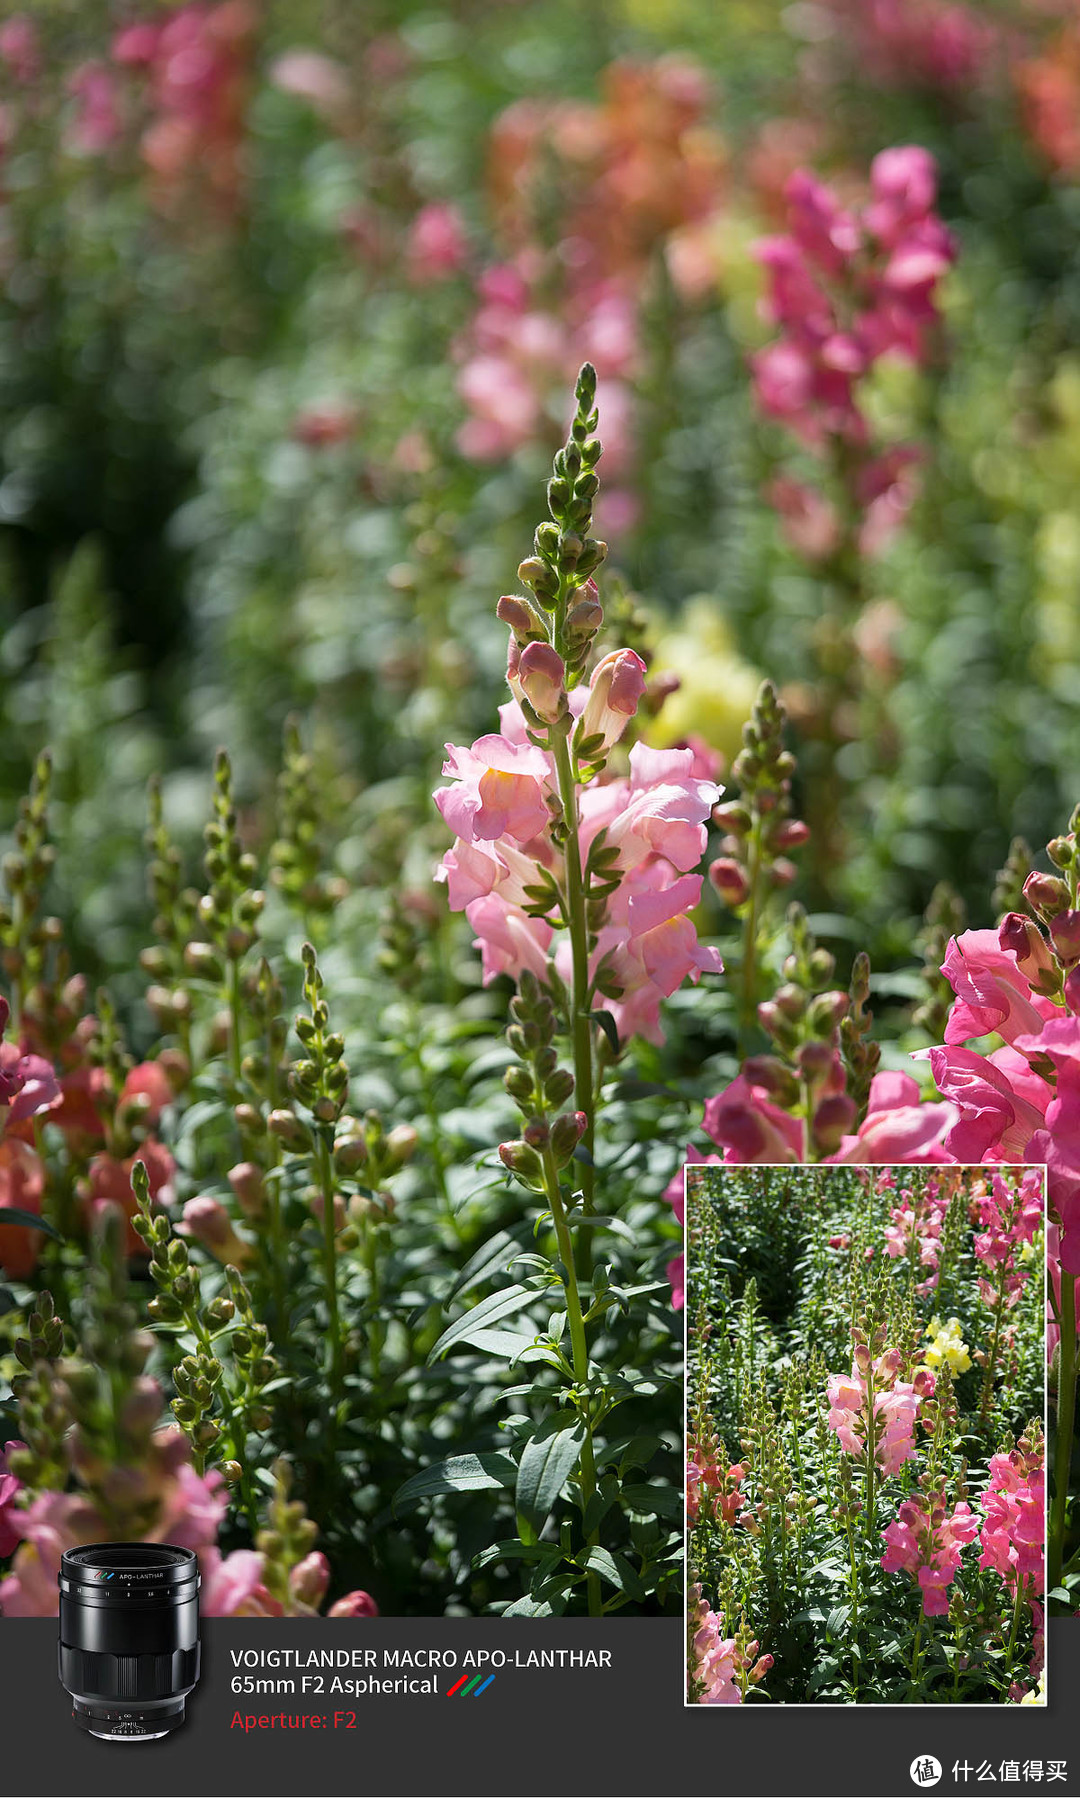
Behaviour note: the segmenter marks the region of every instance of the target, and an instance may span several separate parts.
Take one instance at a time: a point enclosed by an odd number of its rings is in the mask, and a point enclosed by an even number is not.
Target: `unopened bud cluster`
[[[2,867],[6,896],[0,904],[0,967],[13,995],[16,1013],[20,1008],[22,997],[43,972],[50,945],[59,942],[61,931],[58,919],[39,916],[44,887],[56,855],[47,833],[47,815],[52,773],[51,758],[46,750],[36,759],[29,793],[21,800],[14,830],[14,847],[4,856]]]
[[[293,907],[303,914],[329,914],[345,895],[349,885],[343,878],[325,873],[320,840],[321,813],[314,758],[303,746],[297,720],[289,719],[285,726],[282,770],[278,780],[277,836],[269,855],[270,879]]]
[[[770,999],[757,1006],[758,1020],[774,1044],[775,1054],[747,1058],[743,1072],[783,1109],[805,1111],[810,1143],[817,1157],[834,1153],[857,1119],[857,1104],[847,1091],[846,1071],[839,1051],[841,1027],[852,1005],[848,994],[830,984],[835,976],[835,958],[814,940],[801,905],[790,906],[787,921],[793,947],[782,963],[782,981]]]
[[[743,728],[743,746],[731,769],[741,797],[715,806],[712,817],[725,833],[721,843],[722,854],[709,867],[709,878],[722,900],[735,910],[748,902],[762,880],[771,890],[790,886],[797,872],[789,853],[802,847],[809,838],[809,826],[791,815],[791,782],[796,766],[794,756],[783,747],[783,731],[786,715],[773,683],[765,680],[759,690],[751,716]]]
[[[576,409],[567,444],[556,454],[547,491],[550,520],[536,528],[533,555],[520,564],[517,576],[532,594],[537,607],[554,621],[549,632],[526,601],[516,602],[523,608],[520,615],[505,616],[523,653],[529,642],[550,638],[564,661],[566,686],[571,689],[581,680],[602,615],[592,577],[606,557],[607,545],[591,536],[592,506],[600,484],[595,469],[603,448],[597,436],[596,373],[590,364],[582,366],[575,390]]]
[[[573,1095],[574,1079],[569,1070],[560,1067],[554,1044],[556,1017],[553,1002],[528,970],[521,977],[519,992],[510,1003],[511,1020],[506,1037],[519,1062],[504,1075],[504,1085],[525,1119],[520,1139],[499,1145],[499,1154],[505,1166],[530,1190],[545,1191],[544,1162],[549,1155],[560,1170],[570,1162],[588,1124],[584,1113],[557,1110]]]

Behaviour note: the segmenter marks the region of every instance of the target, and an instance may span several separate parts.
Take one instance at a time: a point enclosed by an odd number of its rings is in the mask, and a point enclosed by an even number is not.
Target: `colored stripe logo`
[[[493,1682],[495,1675],[490,1673],[485,1679],[480,1672],[470,1678],[464,1674],[448,1691],[445,1696],[454,1696],[460,1692],[461,1696],[479,1696]]]

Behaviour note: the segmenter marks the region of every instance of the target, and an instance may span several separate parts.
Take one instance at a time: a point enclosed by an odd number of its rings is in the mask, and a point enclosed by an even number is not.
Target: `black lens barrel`
[[[91,1733],[112,1740],[154,1739],[177,1728],[184,1720],[186,1699],[199,1677],[198,1595],[200,1582],[197,1558],[191,1550],[169,1544],[97,1544],[64,1552],[59,1578],[60,1602],[59,1677],[72,1699],[75,1722]]]

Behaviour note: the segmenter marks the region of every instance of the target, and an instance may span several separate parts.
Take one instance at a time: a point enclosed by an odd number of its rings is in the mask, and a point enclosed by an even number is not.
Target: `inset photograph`
[[[1045,1704],[1044,1637],[1046,1516],[1045,1170],[1041,1167],[706,1165],[686,1172],[687,1704]]]

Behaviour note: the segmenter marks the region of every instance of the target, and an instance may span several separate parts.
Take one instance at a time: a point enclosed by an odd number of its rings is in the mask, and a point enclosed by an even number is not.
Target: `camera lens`
[[[177,1729],[184,1721],[186,1699],[199,1677],[198,1596],[200,1581],[197,1557],[190,1549],[164,1544],[110,1544],[71,1549],[63,1553],[59,1578],[59,1678],[72,1699],[74,1721],[90,1734],[112,1741],[155,1740]]]

